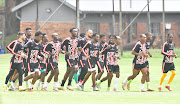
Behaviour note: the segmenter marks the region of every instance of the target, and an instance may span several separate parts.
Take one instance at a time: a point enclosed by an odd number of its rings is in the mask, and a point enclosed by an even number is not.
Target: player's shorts
[[[146,68],[147,64],[146,66],[146,63],[142,64],[137,64],[133,63],[133,69],[140,70],[144,68]]]
[[[23,63],[15,63],[11,62],[10,65],[10,72],[12,70],[19,69],[23,70]]]
[[[113,72],[113,65],[107,65],[105,66],[107,71],[108,72]]]
[[[119,72],[119,65],[114,65],[113,68],[113,73]]]
[[[41,72],[44,72],[46,69],[46,64],[42,63],[39,63],[39,68]]]
[[[93,57],[90,57],[92,58],[87,60],[88,62],[89,69],[95,68],[95,65],[97,65],[97,58]]]
[[[57,69],[58,69],[58,63],[54,62],[49,62],[51,63],[46,63],[46,71],[47,73],[52,70]]]
[[[75,66],[76,64],[79,70],[81,67],[81,66],[79,58],[75,58]]]
[[[87,60],[82,60],[78,61],[80,62],[80,67],[83,68],[83,67],[88,68],[88,64]]]
[[[98,73],[103,72],[104,72],[104,62],[98,62],[100,61],[97,62],[98,66]]]
[[[39,71],[39,63],[27,63],[29,72],[32,74],[35,72]]]
[[[147,60],[145,63],[148,70],[149,70],[149,62]]]
[[[77,65],[75,60],[71,59],[66,59],[67,65],[67,67],[75,67],[73,66]]]
[[[165,63],[164,61],[162,68],[163,73],[167,73],[168,71],[175,70],[175,66],[174,63]]]

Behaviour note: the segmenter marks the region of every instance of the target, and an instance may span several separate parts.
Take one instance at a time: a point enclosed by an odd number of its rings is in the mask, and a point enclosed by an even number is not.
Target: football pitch
[[[164,87],[167,83],[171,74],[171,72],[169,72],[163,83],[162,90],[160,93],[157,89],[159,86],[160,79],[162,75],[162,65],[163,55],[160,54],[162,50],[156,49],[154,50],[150,50],[153,56],[152,58],[148,58],[150,65],[150,78],[151,82],[150,84],[151,88],[156,90],[153,92],[140,92],[141,81],[141,74],[134,79],[131,83],[131,88],[129,92],[126,88],[126,90],[122,90],[122,81],[124,81],[128,76],[132,74],[132,61],[134,56],[129,52],[124,52],[124,55],[121,60],[118,61],[120,68],[120,79],[118,85],[118,90],[120,90],[120,92],[112,92],[114,91],[107,92],[107,81],[103,82],[101,85],[101,90],[97,92],[93,92],[92,85],[91,76],[88,80],[85,85],[85,90],[84,92],[75,90],[73,91],[68,91],[70,90],[55,92],[53,90],[53,79],[48,87],[48,91],[37,91],[35,87],[36,87],[36,85],[34,86],[35,90],[34,92],[30,92],[26,91],[25,92],[13,91],[4,92],[3,89],[4,82],[7,74],[8,74],[9,70],[10,60],[11,54],[0,55],[0,104],[105,104],[109,103],[113,104],[118,103],[124,104],[128,103],[139,104],[145,104],[143,103],[150,104],[162,104],[166,103],[173,104],[178,104],[180,100],[180,70],[179,72],[180,66],[180,49],[175,49],[176,54],[177,52],[178,58],[173,60],[174,61],[176,69],[176,75],[174,79],[171,84],[171,87],[173,91],[169,91]],[[59,62],[59,69],[60,71],[59,80],[62,80],[64,74],[66,70],[66,63],[64,59],[64,55],[60,55]],[[111,90],[112,88],[113,90],[115,74],[111,85]],[[75,82],[73,79],[72,85],[75,86]],[[105,76],[107,72],[105,72],[103,76]],[[23,83],[24,88],[25,87],[25,83]],[[65,88],[67,84],[67,80],[65,86]]]

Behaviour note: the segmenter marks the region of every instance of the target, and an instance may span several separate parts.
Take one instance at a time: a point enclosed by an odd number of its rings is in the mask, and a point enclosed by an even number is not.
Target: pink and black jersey
[[[45,46],[44,51],[46,54],[49,54],[50,52],[55,55],[52,55],[54,56],[49,55],[47,60],[48,64],[49,62],[53,63],[51,62],[56,63],[58,63],[59,59],[59,54],[61,50],[61,43],[59,42],[56,43],[52,41],[53,42],[50,42]]]
[[[146,48],[146,44],[145,43],[143,44],[139,41],[138,41],[132,50],[135,51],[135,52],[140,54],[147,51]],[[147,60],[146,57],[142,56],[139,56],[135,55],[133,62],[133,63],[138,64],[144,64],[146,61]]]
[[[174,53],[174,49],[175,45],[174,42],[170,43],[169,42],[165,42],[162,48],[162,53],[164,56],[163,62],[168,63],[173,63],[173,57],[170,55]]]
[[[108,44],[106,43],[103,44],[99,43],[100,45],[100,52],[102,53],[103,52],[105,48]],[[104,64],[104,56],[105,58],[104,54],[99,54],[99,62],[103,62]]]
[[[38,58],[39,56],[43,57],[43,56],[40,52],[40,43],[36,40],[34,39],[33,41],[29,41],[29,42],[25,44],[24,48],[27,49],[28,59],[27,58],[27,63],[38,63]]]
[[[77,38],[73,39],[70,37],[66,39],[65,39],[63,43],[62,44],[61,49],[64,49],[64,45],[65,46],[65,50],[66,52],[70,52],[70,53],[69,57],[68,55],[64,56],[67,58],[65,59],[70,59],[75,60],[77,54],[77,50],[78,40]]]
[[[47,44],[41,43],[40,44],[40,53],[44,56],[42,61],[39,61],[39,63],[41,63],[45,64],[46,62],[46,58],[47,60],[46,56],[47,54],[43,51]]]
[[[24,43],[17,40],[15,40],[11,42],[7,47],[8,51],[12,54],[13,54],[11,58],[11,62],[14,63],[22,63],[23,62],[23,58],[21,57],[21,53],[22,54],[24,49],[23,44]]]
[[[103,52],[104,55],[105,53],[105,59],[106,65],[117,65],[117,60],[116,56],[118,53],[118,47],[115,42],[114,44],[113,44],[109,42],[108,44],[110,47],[108,50],[106,46]]]

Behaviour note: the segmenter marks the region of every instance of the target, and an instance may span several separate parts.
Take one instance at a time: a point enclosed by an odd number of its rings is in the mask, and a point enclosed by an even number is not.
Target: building
[[[36,0],[28,0],[16,6],[12,9],[12,12],[16,12],[16,16],[20,19],[20,31],[24,31],[26,27],[30,27],[33,29],[33,33],[35,32],[36,28],[36,22],[38,19],[38,27],[41,27],[43,23],[52,13],[63,1],[64,0],[38,0],[38,4]],[[91,1],[90,0],[88,6],[80,2],[80,16],[81,14],[80,22],[81,26],[80,31],[84,33],[87,29],[91,29],[95,32],[102,34],[106,34],[107,35],[112,34],[112,8],[106,5],[113,5],[108,2],[103,2],[105,3],[99,2],[103,5],[96,5],[96,3],[90,3]],[[69,29],[73,27],[75,27],[76,9],[74,5],[74,1],[70,0],[68,1],[70,2],[65,2],[62,6],[57,12],[47,23],[42,29],[41,31],[46,33],[50,36],[53,32],[57,32],[63,39],[70,36]],[[128,29],[124,32],[123,37],[123,43],[125,44],[136,41],[138,40],[138,36],[143,33],[146,33],[147,29],[147,10],[143,11],[139,16]],[[180,14],[180,10],[172,8],[169,8],[169,6],[166,7],[168,7],[166,11],[166,20],[167,26],[171,27],[166,29],[166,33],[170,32],[174,34],[174,41],[176,45],[176,47],[180,47]],[[160,10],[156,7],[160,7],[157,3],[155,7],[151,6],[150,10],[151,16],[151,33],[152,31],[154,37],[159,37],[160,40],[163,33],[162,30],[163,25],[162,24],[162,10]],[[126,27],[146,4],[146,2],[142,3],[142,2],[133,7],[139,7],[136,9],[124,6],[123,15],[123,30]],[[115,5],[116,31],[115,33],[118,34],[119,33],[118,29],[119,17],[118,7],[119,6]],[[172,5],[171,3],[167,3],[167,5]],[[81,8],[81,5],[83,5],[83,8]],[[117,2],[117,0],[114,1]],[[117,4],[119,3],[114,3]]]

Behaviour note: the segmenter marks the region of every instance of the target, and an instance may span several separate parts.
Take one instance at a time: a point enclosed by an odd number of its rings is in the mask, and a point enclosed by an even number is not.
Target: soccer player
[[[96,77],[96,82],[98,79],[99,81],[101,77],[104,72],[104,60],[105,62],[104,58],[104,54],[102,54],[102,52],[107,44],[106,41],[106,36],[103,34],[101,34],[100,37],[100,50],[99,59],[99,63],[97,64],[100,64],[98,68],[98,73]]]
[[[76,54],[78,42],[77,38],[78,36],[78,29],[76,28],[72,28],[70,29],[71,37],[68,38],[64,40],[64,42],[62,44],[61,49],[64,49],[65,47],[65,59],[67,63],[67,69],[61,84],[61,88],[59,89],[64,90],[65,90],[64,87],[64,85],[68,77],[69,77],[69,79],[67,89],[72,91],[73,89],[71,84],[73,76],[75,72],[75,67],[76,69],[77,65],[75,61]]]
[[[152,57],[152,55],[149,51],[150,47],[150,42],[152,38],[152,34],[148,32],[144,35],[146,35],[146,44],[145,42],[146,46],[146,50],[149,56]],[[150,88],[150,82],[149,69],[149,64],[148,60],[146,60],[147,70],[147,76],[146,80],[147,86],[147,91],[154,91],[154,90]],[[130,84],[132,80],[129,80],[127,85],[127,89],[130,90]]]
[[[162,87],[161,87],[165,77],[166,77],[168,72],[171,71],[172,73],[166,86],[164,87],[166,88],[170,91],[172,91],[172,89],[170,87],[170,83],[171,83],[173,79],[176,74],[175,70],[175,66],[173,61],[173,57],[177,58],[177,56],[174,51],[175,43],[174,45],[173,38],[173,34],[171,33],[168,34],[168,38],[167,42],[165,42],[162,48],[162,53],[164,56],[163,62],[162,69],[163,74],[160,81],[160,87],[157,89],[160,91],[162,91]]]
[[[58,91],[59,86],[58,83],[59,70],[58,67],[59,55],[61,52],[61,44],[58,40],[58,35],[57,33],[53,33],[52,35],[53,41],[50,42],[45,46],[44,51],[47,55],[48,54],[47,64],[46,68],[46,72],[49,73],[51,71],[50,75],[47,80],[46,84],[44,85],[42,90],[48,91],[47,90],[47,88],[49,84],[53,77],[54,77],[54,85],[53,89],[54,91]]]
[[[39,43],[42,39],[42,33],[39,31],[35,33],[35,39],[32,41],[28,41],[30,42],[26,43],[24,47],[25,47],[25,48],[28,52],[28,57],[27,61],[28,69],[30,73],[30,75],[26,76],[24,79],[24,81],[28,81],[29,79],[33,78],[31,85],[28,87],[28,91],[35,91],[33,90],[33,86],[35,83],[37,79],[38,81],[39,77],[39,66],[38,59],[41,60],[42,60],[44,59],[39,57],[41,56],[42,58],[43,56],[40,52],[40,43]]]
[[[127,80],[123,81],[122,86],[123,90],[125,90],[125,86],[126,86],[129,80],[133,80],[139,73],[139,69],[140,70],[142,74],[141,83],[141,92],[146,92],[146,90],[144,90],[144,84],[146,80],[147,76],[147,66],[145,62],[146,62],[146,57],[147,59],[148,55],[146,52],[146,46],[145,44],[146,40],[146,36],[145,34],[141,34],[140,37],[140,41],[138,41],[132,50],[132,54],[135,55],[133,62],[133,74],[126,79]]]
[[[87,59],[89,68],[88,67],[88,72],[85,76],[83,81],[81,85],[78,86],[78,89],[84,91],[84,85],[85,83],[88,79],[91,74],[92,74],[93,90],[94,91],[98,91],[100,90],[96,87],[95,80],[96,71],[95,66],[97,64],[99,56],[99,47],[100,49],[99,45],[100,46],[98,42],[99,40],[99,34],[95,33],[92,35],[92,41],[89,42],[85,44],[86,45],[82,48],[82,52],[83,52]],[[88,47],[89,52],[87,54],[85,51]]]
[[[18,35],[18,39],[11,42],[7,47],[8,51],[12,54],[10,66],[10,70],[9,73],[6,78],[4,88],[5,91],[8,91],[8,89],[7,85],[8,81],[13,74],[16,68],[17,72],[18,70],[19,76],[19,91],[23,91],[27,90],[22,87],[22,83],[23,67],[23,58],[27,58],[27,56],[23,53],[24,47],[23,48],[23,43],[25,40],[25,33],[21,32],[19,32]],[[14,89],[14,90],[16,89],[12,86]]]
[[[81,70],[80,75],[79,75],[77,84],[82,84],[82,82],[84,78],[88,71],[88,64],[87,59],[85,55],[82,51],[82,49],[86,43],[90,41],[93,33],[93,31],[89,29],[86,33],[85,37],[79,40],[78,45],[79,46],[77,46],[79,51],[81,51],[80,58]],[[87,55],[88,51],[88,48],[84,50],[86,53]]]
[[[46,77],[46,61],[47,57],[46,59],[46,53],[43,51],[45,47],[47,44],[48,40],[48,36],[44,33],[42,35],[42,42],[40,43],[41,45],[40,50],[41,54],[45,57],[41,57],[44,59],[41,61],[39,59],[39,65],[41,73],[39,79],[38,83],[36,88],[37,88],[38,91],[39,89],[41,81],[42,83],[42,88],[43,90],[45,75]]]
[[[107,71],[107,76],[105,77],[101,80],[97,82],[97,87],[99,87],[102,82],[106,80],[108,80],[108,87],[107,91],[110,91],[110,87],[112,78],[113,76],[113,72],[119,74],[118,71],[119,73],[119,66],[117,64],[117,59],[121,59],[120,58],[118,55],[118,47],[115,42],[116,38],[116,36],[114,35],[110,35],[109,38],[108,46],[103,50],[103,54],[105,54],[105,62],[107,63],[105,63]],[[117,89],[114,89],[114,91],[117,91]]]

